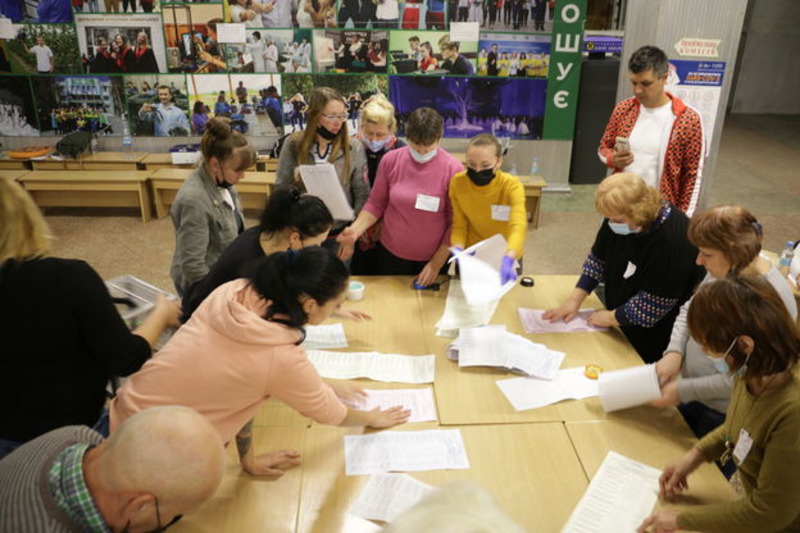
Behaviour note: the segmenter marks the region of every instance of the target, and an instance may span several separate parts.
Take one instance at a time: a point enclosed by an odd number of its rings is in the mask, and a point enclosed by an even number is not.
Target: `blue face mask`
[[[725,358],[730,353],[739,338],[736,337],[721,358],[716,358],[708,356],[714,366],[718,372],[726,374],[730,373],[730,368]],[[752,353],[748,354],[744,363],[735,373],[736,376],[741,376],[746,372],[747,364]]]
[[[369,140],[365,138],[362,138],[362,141],[367,148],[373,152],[378,152],[382,150],[393,140],[393,136],[388,136],[383,139],[373,140]]]
[[[622,223],[611,222],[610,219],[608,223],[610,228],[615,234],[622,235],[629,235],[637,232],[633,230],[626,224]]]
[[[431,150],[425,154],[421,154],[409,146],[410,153],[412,157],[417,163],[424,164],[431,161],[437,154],[439,150],[435,149]]]

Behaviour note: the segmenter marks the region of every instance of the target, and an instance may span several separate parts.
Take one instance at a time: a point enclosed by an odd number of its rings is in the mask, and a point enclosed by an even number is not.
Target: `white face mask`
[[[413,159],[420,164],[424,164],[429,162],[438,154],[438,149],[434,149],[422,155],[411,147],[409,147],[410,153]]]

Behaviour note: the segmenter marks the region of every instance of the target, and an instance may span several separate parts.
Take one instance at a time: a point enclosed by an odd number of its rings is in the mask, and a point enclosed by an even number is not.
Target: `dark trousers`
[[[123,12],[126,12],[128,8],[129,3],[130,3],[132,12],[136,12],[136,0],[122,0],[123,4]]]

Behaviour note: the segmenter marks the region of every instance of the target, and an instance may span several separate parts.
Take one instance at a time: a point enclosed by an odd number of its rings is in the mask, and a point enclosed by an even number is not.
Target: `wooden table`
[[[471,468],[463,470],[438,470],[410,473],[415,479],[437,486],[458,480],[471,480],[486,489],[505,512],[529,531],[557,531],[565,524],[609,449],[660,469],[692,446],[696,440],[675,410],[658,410],[646,407],[605,414],[596,398],[516,413],[493,382],[510,375],[483,368],[460,370],[443,355],[448,340],[434,337],[432,326],[442,313],[447,286],[440,292],[411,290],[411,277],[375,277],[359,277],[366,284],[364,300],[343,304],[373,314],[373,322],[344,322],[349,351],[371,350],[412,355],[436,354],[437,366],[434,388],[440,422],[405,424],[389,431],[411,431],[440,428],[461,430]],[[301,450],[303,464],[278,479],[256,479],[242,473],[234,446],[228,446],[228,468],[221,488],[211,501],[179,523],[175,530],[190,532],[294,531],[302,533],[341,533],[347,511],[370,476],[345,476],[343,436],[372,432],[361,428],[339,428],[314,424],[279,402],[270,399],[257,415],[253,434],[257,452],[282,448]],[[642,363],[619,332],[536,335],[527,336],[568,353],[564,368],[592,361],[610,369]],[[522,332],[516,314],[517,306],[551,308],[568,295],[576,280],[576,276],[538,276],[535,289],[517,287],[505,297],[492,323],[505,323],[512,332]],[[694,503],[711,503],[736,498],[718,469],[706,464],[692,477],[690,497]],[[363,388],[408,388],[416,385],[355,380]],[[599,307],[599,302],[591,298],[586,305]]]
[[[4,169],[0,169],[0,179],[18,180],[22,177],[29,173],[29,171],[21,169],[16,170]]]
[[[150,174],[150,178],[157,219],[166,216],[177,192],[185,180],[193,171],[192,169],[162,168]],[[252,171],[247,171],[243,179],[235,186],[244,209],[263,210],[271,188],[275,180],[275,175],[271,173]]]
[[[147,155],[141,162],[145,169],[155,171],[163,168],[172,169],[191,169],[196,167],[198,163],[178,164],[173,164],[171,154],[169,153],[152,153]]]
[[[139,207],[144,223],[150,219],[150,199],[147,184],[147,179],[150,173],[145,171],[123,170],[112,170],[93,173],[94,172],[64,170],[60,171],[35,170],[19,178],[21,182],[39,206],[46,207],[58,206],[65,207]]]
[[[31,166],[30,160],[24,159],[17,159],[6,157],[4,154],[0,156],[0,170],[29,170]]]
[[[133,171],[138,169],[139,165],[148,154],[143,152],[133,152],[129,153],[121,152],[99,152],[95,154],[86,153],[76,159],[65,158],[60,160],[54,159],[32,160],[33,170],[129,170]]]

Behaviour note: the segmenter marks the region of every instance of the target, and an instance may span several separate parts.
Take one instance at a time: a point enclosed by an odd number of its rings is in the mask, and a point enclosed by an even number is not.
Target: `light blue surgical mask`
[[[730,373],[730,368],[725,358],[728,356],[739,338],[736,337],[721,358],[717,358],[708,356],[714,366],[718,372],[726,374]],[[748,354],[744,363],[735,373],[736,376],[741,376],[746,372],[747,364],[752,353]]]
[[[615,234],[622,235],[629,235],[637,232],[633,230],[626,224],[613,222],[609,220],[608,224],[610,228]]]
[[[413,149],[414,148],[409,147],[410,153],[412,157],[417,163],[424,164],[429,162],[438,154],[438,149],[434,149],[424,154],[422,154]]]
[[[362,137],[362,141],[369,150],[373,152],[378,152],[382,150],[393,140],[393,136],[388,136],[382,139],[370,140]]]

